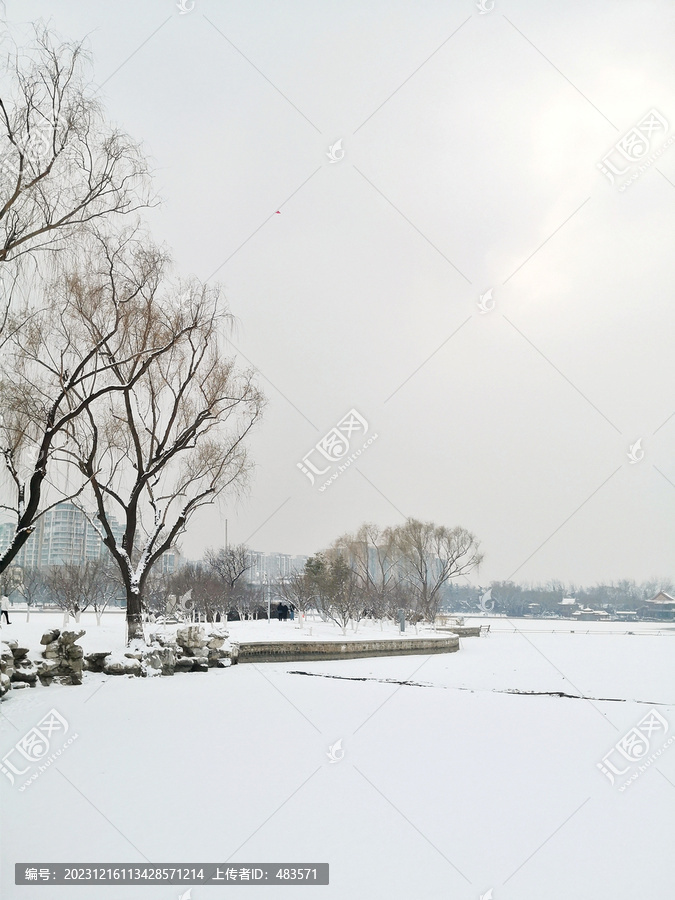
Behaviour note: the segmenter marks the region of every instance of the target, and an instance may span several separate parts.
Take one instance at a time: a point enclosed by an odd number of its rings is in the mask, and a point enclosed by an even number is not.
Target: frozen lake
[[[169,678],[135,679],[88,675],[83,686],[24,689],[1,703],[0,752],[2,756],[53,707],[76,737],[52,765],[22,791],[3,776],[0,796],[5,834],[0,892],[4,898],[72,898],[72,887],[14,887],[14,861],[128,864],[206,862],[237,864],[273,862],[330,864],[330,887],[303,889],[336,898],[478,898],[492,890],[493,900],[557,900],[672,896],[672,845],[675,834],[675,749],[669,747],[623,792],[618,775],[613,787],[596,765],[634,728],[644,742],[621,744],[646,759],[672,735],[675,722],[675,630],[665,625],[493,619],[489,637],[462,639],[460,653],[324,662],[253,664]],[[101,895],[119,898],[178,898],[186,886],[117,886]],[[87,650],[102,640],[108,650],[120,627],[117,619],[101,627],[85,620]],[[51,618],[34,616],[27,626],[17,614],[11,635],[34,642]],[[230,623],[233,638],[269,637],[267,623]],[[297,896],[299,887],[250,886],[254,896]],[[224,887],[192,886],[192,900],[230,895]],[[569,699],[556,691],[589,699]]]

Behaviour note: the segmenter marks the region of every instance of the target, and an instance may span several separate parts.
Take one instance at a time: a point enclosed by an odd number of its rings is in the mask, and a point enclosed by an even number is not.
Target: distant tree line
[[[522,585],[508,581],[494,581],[484,587],[456,584],[448,585],[444,593],[443,606],[448,611],[467,614],[481,611],[481,599],[489,589],[488,611],[515,617],[533,614],[532,604],[537,604],[536,615],[561,615],[561,599],[574,598],[579,605],[593,609],[606,609],[611,612],[635,610],[662,590],[675,597],[675,585],[672,581],[652,579],[639,583],[625,579],[607,583],[600,583],[587,587],[555,581],[534,585]]]

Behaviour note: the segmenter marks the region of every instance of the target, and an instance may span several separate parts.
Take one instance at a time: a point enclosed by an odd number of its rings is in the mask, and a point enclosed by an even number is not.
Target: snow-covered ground
[[[282,621],[277,619],[252,621],[229,621],[215,626],[206,624],[204,628],[226,628],[232,639],[243,641],[296,640],[349,640],[398,638],[400,634],[398,627],[391,622],[382,626],[370,620],[361,621],[355,631],[350,624],[343,637],[341,628],[330,622],[324,622],[317,616],[309,615],[302,628],[298,619]],[[103,614],[101,625],[97,626],[95,613],[84,612],[78,625],[72,616],[65,627],[71,630],[85,629],[86,633],[79,642],[87,653],[106,650],[119,651],[124,650],[125,634],[124,613],[118,610]],[[39,649],[41,636],[47,630],[53,628],[64,629],[62,614],[51,612],[31,612],[28,623],[25,608],[10,612],[12,626],[0,625],[0,639],[16,638],[23,646]],[[144,627],[146,637],[157,631],[175,632],[179,625],[174,624],[146,623]],[[405,634],[410,637],[434,635],[433,629],[419,626],[416,633],[415,627],[408,624]],[[437,632],[437,636],[443,636],[443,632]]]
[[[675,628],[660,625],[492,619],[489,637],[461,639],[460,653],[322,662],[253,664],[165,678],[139,679],[87,674],[83,686],[25,689],[9,695],[0,706],[0,758],[53,708],[68,724],[71,743],[24,791],[0,774],[0,804],[4,832],[0,894],[4,898],[72,898],[73,887],[14,887],[14,863],[260,863],[330,863],[330,887],[249,887],[254,896],[326,896],[338,898],[418,898],[477,900],[492,888],[492,900],[622,900],[675,896],[671,858],[675,827],[675,745],[668,747],[626,791],[612,785],[596,766],[615,744],[642,721],[641,736],[651,729],[649,755],[675,733]],[[76,889],[77,897],[179,898],[186,886],[121,886]],[[85,650],[120,648],[123,636],[122,619],[109,614],[100,628],[83,616]],[[1,630],[34,648],[43,630],[60,619],[15,614],[13,627]],[[232,638],[250,639],[301,633],[290,623],[229,623]],[[229,896],[232,888],[193,886],[191,900]],[[340,629],[316,624],[314,636],[340,636]],[[515,693],[509,691],[563,692],[593,699]],[[356,636],[376,636],[380,628],[364,622]],[[661,717],[645,722],[652,709]]]

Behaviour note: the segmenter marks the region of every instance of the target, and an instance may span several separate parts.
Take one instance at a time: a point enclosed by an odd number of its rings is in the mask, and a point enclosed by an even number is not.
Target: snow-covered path
[[[675,732],[675,641],[666,634],[575,634],[551,621],[516,623],[523,633],[508,633],[508,622],[485,638],[464,638],[459,654],[241,666],[205,673],[144,680],[88,675],[83,686],[23,690],[1,704],[0,756],[54,707],[78,736],[53,765],[23,791],[3,777],[0,784],[4,839],[0,892],[3,898],[72,898],[72,887],[14,887],[14,862],[143,863],[229,862],[330,863],[330,887],[250,887],[256,897],[324,895],[337,898],[419,898],[476,900],[491,889],[494,900],[618,900],[673,896],[672,855],[675,800],[675,748],[671,748],[624,793],[611,785],[595,764],[654,707]],[[185,886],[80,887],[77,897],[178,898]],[[617,702],[502,693],[509,690],[575,693]],[[231,895],[232,887],[194,886],[191,900]],[[339,740],[345,757],[332,763],[327,750]]]

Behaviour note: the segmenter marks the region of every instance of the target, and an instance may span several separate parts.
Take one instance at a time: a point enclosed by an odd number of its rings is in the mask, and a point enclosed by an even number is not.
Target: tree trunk
[[[75,621],[78,625],[80,622],[81,614],[81,610],[77,610],[75,613]]]
[[[67,610],[64,611],[63,619],[62,628],[64,628],[68,625],[69,621],[69,614]]]
[[[135,639],[144,640],[144,635],[142,619],[142,602],[140,592],[129,589],[127,592],[127,611],[126,618],[128,633],[127,639],[129,643]]]
[[[95,611],[97,626],[99,627],[101,626],[102,612],[100,611]]]

